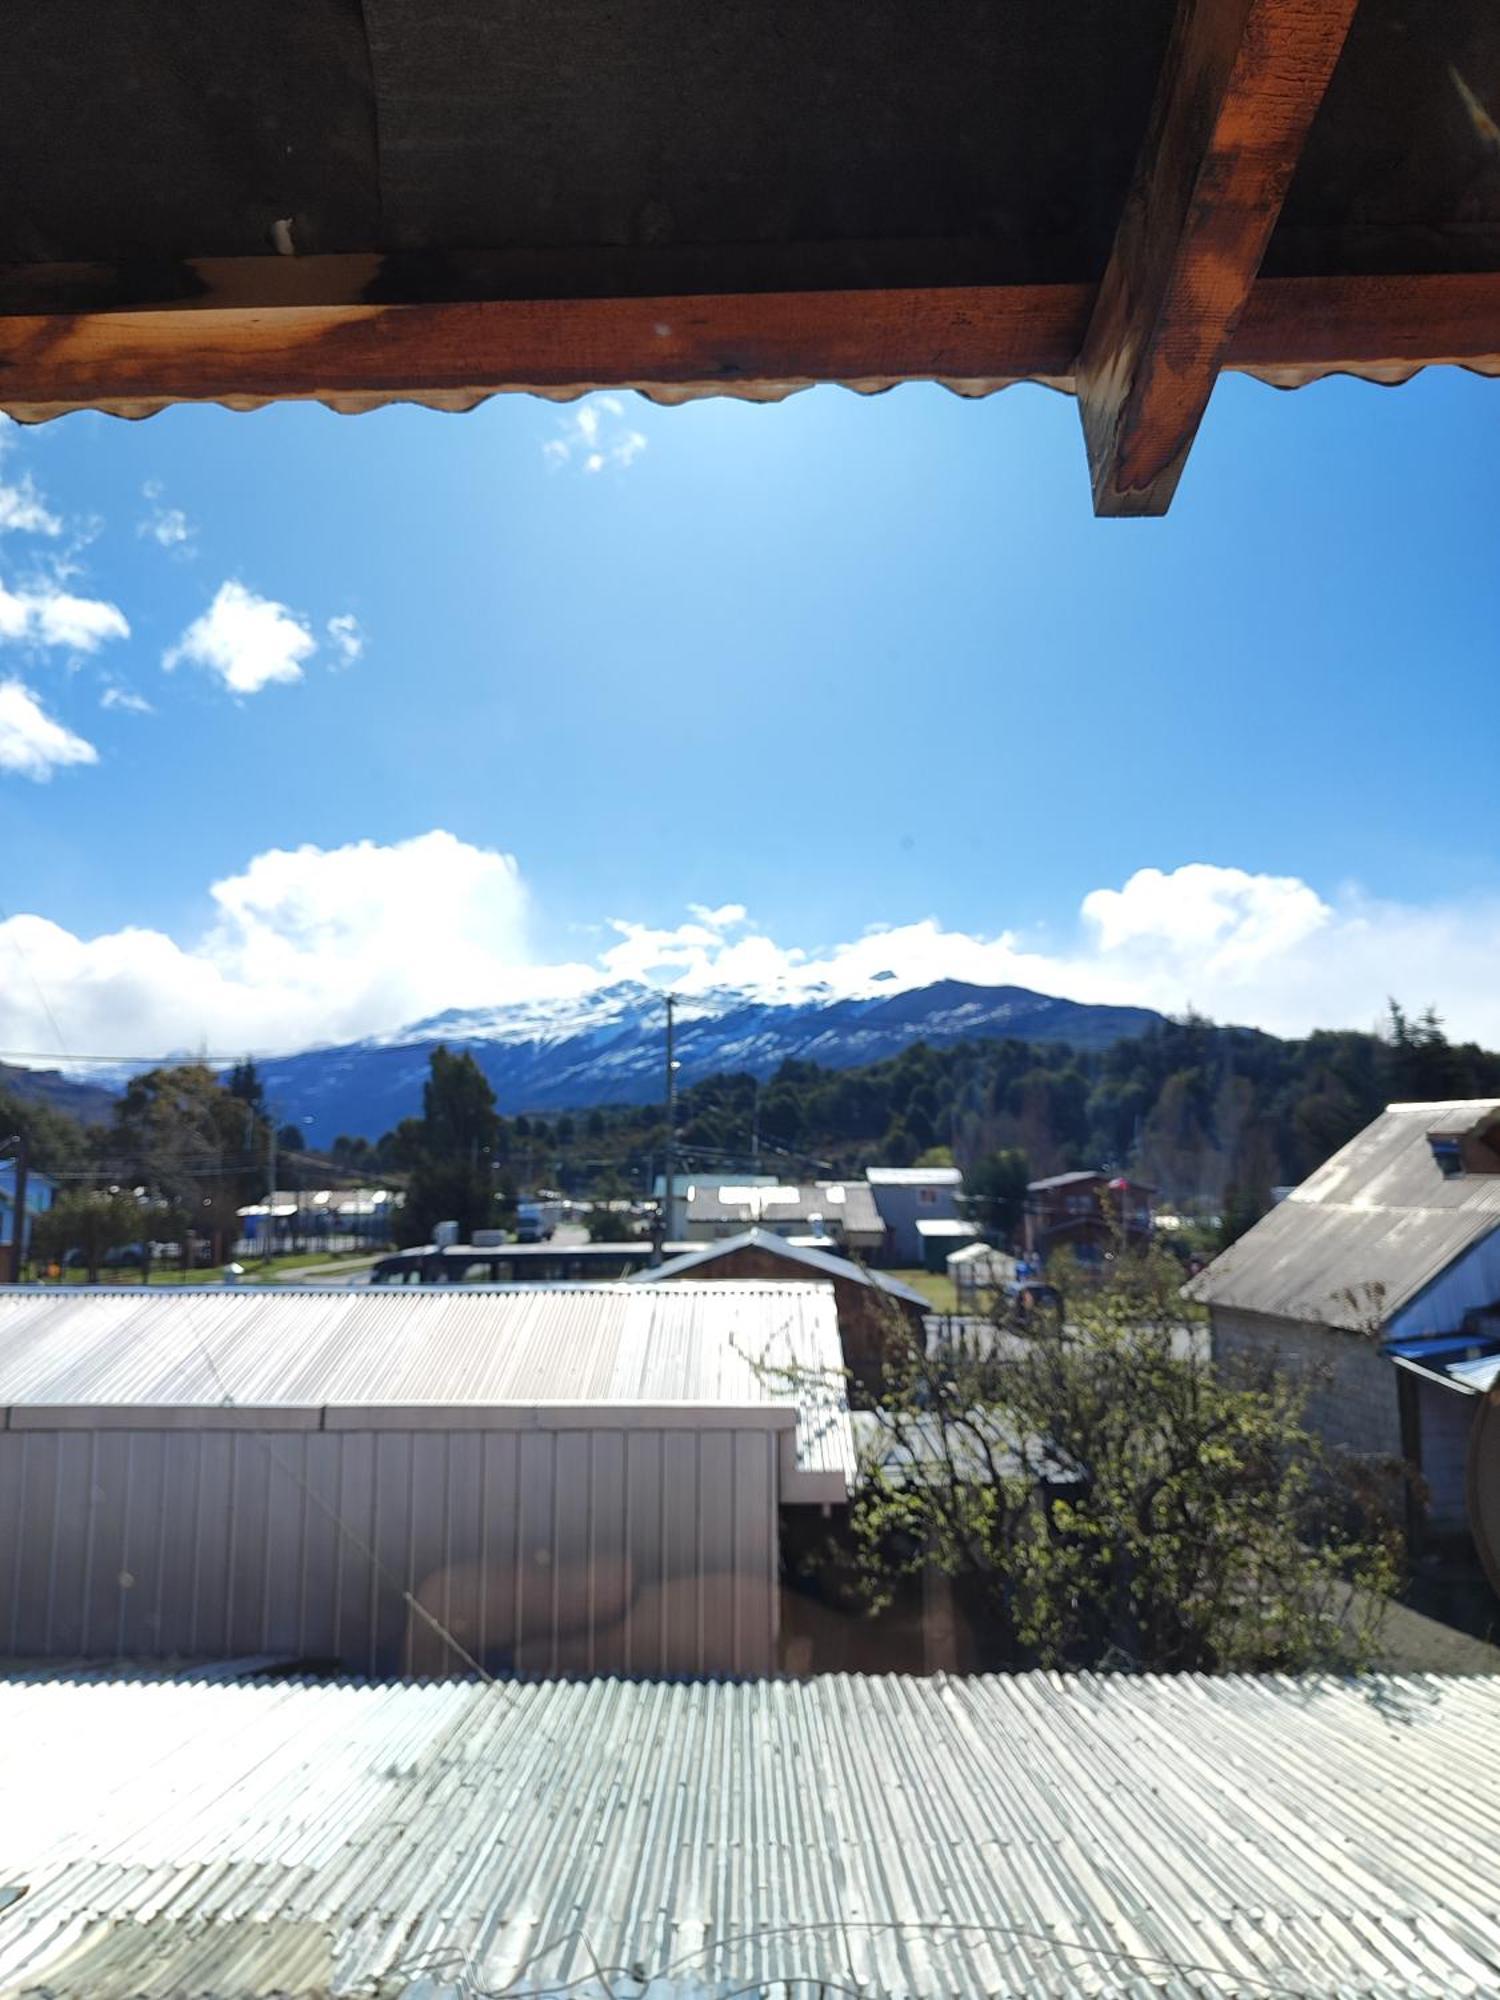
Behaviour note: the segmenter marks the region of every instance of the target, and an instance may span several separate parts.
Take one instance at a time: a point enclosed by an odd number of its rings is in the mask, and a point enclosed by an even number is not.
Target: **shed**
[[[818,1247],[801,1244],[763,1229],[753,1229],[692,1250],[636,1275],[630,1283],[647,1284],[726,1279],[805,1283],[822,1279],[833,1286],[845,1364],[861,1387],[874,1392],[879,1386],[890,1314],[902,1315],[913,1334],[922,1335],[931,1304],[923,1295],[894,1277]]]
[[[78,1999],[379,1994],[386,2000],[452,2000],[461,1995],[676,1996],[879,1994],[890,2000],[1205,1999],[1338,1995],[1348,2000],[1468,2000],[1500,1990],[1500,1927],[1491,1878],[1500,1840],[1500,1681],[1480,1676],[1323,1678],[1031,1674],[992,1678],[826,1676],[802,1682],[239,1685],[104,1679],[0,1681],[1,1992]]]
[[[922,1239],[917,1226],[920,1221],[960,1221],[959,1199],[963,1184],[962,1172],[956,1167],[899,1168],[871,1166],[865,1176],[885,1229],[885,1261],[899,1266],[914,1267],[924,1264]]]
[[[980,1235],[977,1227],[964,1219],[954,1217],[933,1219],[921,1218],[915,1224],[923,1265],[929,1272],[940,1275],[946,1272],[948,1259],[955,1250],[974,1244]]]
[[[0,1294],[0,1652],[31,1658],[221,1659],[259,1654],[381,1672],[455,1671],[476,1663],[522,1672],[767,1672],[777,1664],[779,1525],[783,1509],[842,1501],[854,1463],[831,1287],[745,1285],[412,1291],[77,1290]]]

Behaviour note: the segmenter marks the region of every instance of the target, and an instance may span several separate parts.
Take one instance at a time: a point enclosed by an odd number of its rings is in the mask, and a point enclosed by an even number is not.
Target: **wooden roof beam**
[[[1258,271],[1306,136],[1341,50],[1358,0],[1179,0],[1147,135],[1077,365],[1076,378],[1097,514],[1158,515],[1165,513]]]

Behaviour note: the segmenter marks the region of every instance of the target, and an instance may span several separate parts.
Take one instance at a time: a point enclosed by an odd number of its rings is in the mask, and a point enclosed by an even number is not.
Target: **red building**
[[[1107,1254],[1121,1231],[1129,1241],[1148,1240],[1153,1226],[1153,1189],[1121,1177],[1112,1177],[1097,1169],[1065,1173],[1028,1183],[1025,1219],[1025,1241],[1028,1254],[1043,1261],[1059,1248],[1068,1247],[1082,1262],[1096,1262]]]

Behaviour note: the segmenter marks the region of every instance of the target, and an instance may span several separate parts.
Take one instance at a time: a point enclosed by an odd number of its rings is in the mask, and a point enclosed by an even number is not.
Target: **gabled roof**
[[[1500,1682],[1482,1675],[1295,1678],[1035,1674],[668,1684],[630,1680],[334,1685],[104,1679],[0,1681],[0,1883],[22,1889],[0,1918],[0,1990],[78,2000],[109,1994],[440,1996],[522,1994],[688,2000],[688,1996],[878,1994],[890,2000],[1242,2000],[1339,1994],[1342,2000],[1459,2000],[1500,1990],[1500,1934],[1491,1863],[1500,1840]]]
[[[929,1310],[929,1300],[898,1279],[827,1250],[789,1240],[769,1231],[756,1228],[694,1249],[630,1276],[630,1284],[646,1284],[689,1276],[713,1277],[713,1265],[742,1250],[753,1249],[784,1259],[790,1271],[868,1286],[904,1303]]]
[[[1388,1322],[1463,1254],[1500,1226],[1500,1172],[1443,1175],[1429,1142],[1430,1135],[1464,1136],[1500,1109],[1500,1099],[1393,1104],[1186,1286],[1187,1295],[1209,1304],[1354,1330]]]

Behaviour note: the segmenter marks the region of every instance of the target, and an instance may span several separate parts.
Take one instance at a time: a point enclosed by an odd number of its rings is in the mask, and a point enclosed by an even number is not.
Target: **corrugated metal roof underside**
[[[1186,1287],[1190,1295],[1211,1304],[1360,1330],[1401,1310],[1464,1252],[1500,1225],[1500,1175],[1464,1174],[1445,1179],[1432,1154],[1429,1133],[1465,1134],[1500,1104],[1495,1100],[1392,1105]]]
[[[735,1407],[794,1406],[798,1409],[798,1464],[804,1471],[853,1469],[833,1290],[826,1284],[742,1284],[645,1287],[602,1285],[380,1291],[106,1290],[18,1291],[0,1294],[0,1407],[266,1408],[352,1406],[528,1407],[556,1403]]]
[[[1500,1989],[1500,1936],[1491,1863],[1500,1843],[1500,1766],[1481,1751],[1500,1728],[1500,1684],[1482,1679],[1304,1683],[1282,1679],[1036,1677],[966,1681],[832,1678],[804,1683],[351,1686],[13,1683],[0,1686],[0,1879],[25,1891],[0,1917],[0,1994],[53,1996],[448,1995],[529,1991],[580,1996],[841,1992],[1067,2000],[1074,1996],[1330,1996],[1358,2000],[1433,2000]]]

